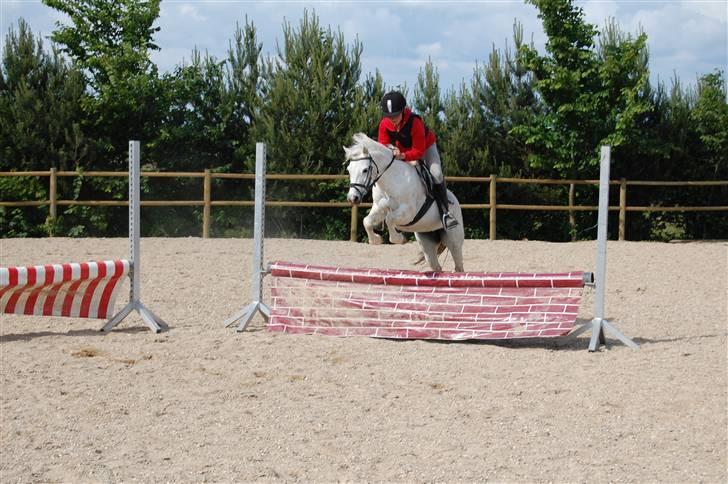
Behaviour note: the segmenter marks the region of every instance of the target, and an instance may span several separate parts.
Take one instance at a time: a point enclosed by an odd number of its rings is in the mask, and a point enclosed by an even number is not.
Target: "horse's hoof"
[[[383,244],[383,240],[381,236],[377,235],[373,236],[368,238],[368,243],[371,245],[379,245]]]
[[[390,242],[393,244],[404,244],[407,242],[407,238],[404,236],[399,234],[398,233],[399,237],[394,236],[390,236]]]

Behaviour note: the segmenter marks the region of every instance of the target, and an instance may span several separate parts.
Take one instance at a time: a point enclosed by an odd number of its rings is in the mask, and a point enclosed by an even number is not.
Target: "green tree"
[[[47,170],[51,167],[66,170],[84,166],[86,161],[87,141],[81,128],[82,113],[79,107],[85,97],[85,85],[81,73],[61,56],[53,45],[50,52],[45,50],[41,38],[36,39],[27,23],[20,19],[16,30],[11,27],[4,44],[0,74],[0,171],[22,171]],[[35,209],[0,209],[0,225],[5,236],[46,235],[57,231],[58,227],[46,225],[47,207]],[[32,200],[48,200],[48,178],[0,178],[0,189],[5,199]],[[60,179],[61,187],[67,185]]]
[[[441,98],[442,98],[439,85],[439,74],[430,57],[423,68],[419,71],[415,88],[412,105],[416,113],[421,116],[427,127],[433,129],[436,134],[440,133],[443,122],[443,114],[444,109]]]
[[[598,30],[583,20],[583,10],[575,6],[573,0],[528,0],[539,8],[539,15],[548,38],[546,45],[548,55],[540,56],[533,46],[522,46],[519,53],[521,62],[531,70],[536,79],[534,86],[545,106],[546,112],[529,125],[521,127],[516,131],[530,148],[530,162],[535,168],[551,167],[565,177],[594,176],[598,170],[598,146],[605,143],[617,147],[631,143],[639,133],[640,124],[650,109],[646,96],[649,74],[644,63],[647,38],[643,33],[633,40],[629,37],[616,37],[597,50],[594,40]]]
[[[158,137],[152,145],[151,155],[160,167],[176,170],[201,171],[208,168],[218,172],[242,171],[245,164],[254,158],[255,141],[252,137],[251,131],[259,110],[258,84],[260,76],[260,52],[262,47],[257,41],[255,26],[246,20],[244,28],[237,26],[226,57],[220,61],[207,53],[203,56],[197,49],[193,50],[190,64],[179,66],[164,78],[169,94],[169,110],[163,121]],[[189,209],[169,210],[165,220],[165,232],[173,234],[184,234],[199,228],[200,209],[194,209],[195,217],[189,217]],[[166,184],[164,190],[157,194],[157,198],[182,199],[200,190],[199,180],[176,180],[173,186]],[[216,208],[213,213],[215,220],[214,229],[223,233],[234,225],[233,218],[240,210]],[[239,198],[239,186],[216,179],[212,184],[216,197],[227,199]]]
[[[599,95],[599,111],[605,121],[605,128],[610,131],[598,143],[612,145],[614,152],[613,177],[634,173],[634,167],[643,163],[645,158],[654,153],[654,140],[644,135],[649,130],[650,116],[654,108],[652,101],[652,91],[649,81],[649,56],[646,44],[646,36],[643,32],[635,38],[621,31],[614,19],[610,19],[601,33],[597,49],[597,55],[602,91]]]
[[[363,81],[357,85],[353,111],[350,124],[354,132],[364,132],[374,139],[377,139],[378,133],[378,126],[382,115],[379,103],[386,91],[382,76],[377,69],[374,74],[367,74]],[[351,140],[347,139],[347,146]]]
[[[162,167],[174,163],[176,169],[201,170],[207,168],[229,172],[234,166],[239,172],[243,167],[243,162],[253,156],[255,140],[251,139],[251,131],[260,110],[258,87],[260,76],[260,52],[263,46],[257,42],[255,27],[246,20],[245,28],[237,27],[226,58],[219,60],[208,54],[203,55],[195,48],[192,53],[190,64],[177,66],[172,74],[165,76],[169,97],[169,109],[161,127],[159,137],[155,144],[154,156],[159,159]]]
[[[46,170],[50,167],[61,169],[75,169],[82,161],[86,152],[86,141],[80,128],[81,113],[79,106],[84,98],[85,85],[79,71],[62,57],[53,45],[50,52],[45,51],[41,37],[36,39],[27,23],[20,18],[17,32],[11,27],[4,44],[2,67],[0,71],[0,147],[2,155],[0,162],[0,170]]]
[[[696,138],[690,117],[692,107],[695,103],[695,94],[689,87],[685,88],[679,79],[675,76],[669,89],[660,81],[652,95],[652,110],[650,118],[652,122],[648,124],[645,139],[654,140],[654,148],[648,155],[649,163],[634,163],[624,170],[633,178],[654,179],[663,179],[667,180],[680,178],[680,167],[689,165],[694,143]]]
[[[232,152],[231,162],[236,169],[242,169],[245,161],[254,157],[254,148],[253,130],[261,108],[260,88],[261,68],[261,56],[262,44],[258,42],[256,26],[246,18],[246,23],[242,29],[238,26],[235,33],[234,40],[229,49],[225,73],[226,85],[226,117],[227,121],[225,127],[226,137],[229,141]]]
[[[197,171],[207,168],[216,168],[231,161],[232,145],[225,137],[226,122],[229,118],[229,106],[225,105],[227,94],[225,86],[225,63],[208,54],[203,55],[196,49],[192,51],[190,64],[176,67],[173,73],[165,77],[169,90],[170,105],[154,147],[154,157],[158,159],[158,166],[181,171]]]
[[[693,108],[690,113],[690,121],[697,137],[697,141],[690,164],[684,167],[683,171],[685,179],[728,180],[728,94],[723,71],[715,71],[700,78],[697,85],[696,100]],[[728,237],[728,220],[723,214],[700,213],[692,217],[685,217],[686,238],[704,238],[724,239]],[[690,204],[711,205],[724,205],[728,197],[728,186],[700,190],[699,194],[687,193],[684,199],[691,200]]]
[[[153,25],[159,15],[159,0],[122,0],[114,2],[103,0],[42,0],[45,4],[67,15],[72,25],[64,25],[58,22],[52,37],[82,70],[93,93],[83,104],[90,135],[95,139],[100,159],[110,157],[113,165],[123,164],[128,139],[150,140],[154,137],[166,108],[166,97],[156,67],[149,58],[150,51],[159,50],[153,41],[153,36],[160,28]]]
[[[534,92],[532,76],[519,57],[514,55],[507,44],[503,51],[494,47],[489,56],[488,63],[475,69],[472,86],[476,104],[484,121],[482,137],[489,153],[485,168],[488,172],[503,176],[543,174],[530,172],[527,162],[527,155],[525,145],[513,132],[515,127],[531,124],[536,114],[540,112],[540,106]],[[513,39],[515,51],[518,52],[523,46],[523,26],[515,20],[513,27]]]
[[[153,25],[159,15],[159,0],[124,0],[113,2],[102,0],[44,0],[45,4],[65,14],[71,21],[67,24],[58,21],[51,37],[85,75],[90,94],[81,103],[84,115],[81,127],[90,141],[88,159],[95,169],[126,170],[128,139],[143,140],[145,153],[159,131],[160,123],[168,108],[168,94],[155,66],[150,59],[150,52],[157,49],[152,36],[160,29]],[[127,217],[121,210],[115,211],[97,207],[73,207],[63,213],[78,220],[70,229],[74,235],[108,234],[109,227],[122,231]],[[126,198],[126,182],[113,178],[78,179],[73,195],[84,199]]]
[[[361,125],[371,114],[366,91],[359,85],[362,46],[357,39],[349,46],[341,32],[321,27],[317,15],[306,10],[296,29],[286,21],[283,26],[283,40],[278,44],[276,55],[263,60],[262,80],[260,88],[261,108],[255,124],[255,139],[268,143],[268,170],[272,173],[342,173],[343,145],[349,145],[354,132],[367,130],[369,126]],[[340,237],[347,232],[339,219],[334,219],[324,210],[298,210],[287,212],[274,220],[270,226],[279,228],[281,233],[294,234],[317,234],[327,237]],[[288,199],[325,200],[343,200],[344,184],[325,182],[315,184],[307,181],[299,186],[288,184],[280,187],[272,182],[268,188],[272,198],[283,189]],[[376,79],[369,84],[370,94],[380,87]],[[252,159],[248,169],[252,169]]]
[[[453,88],[446,92],[443,103],[443,110],[445,121],[442,131],[438,132],[438,145],[447,175],[456,176],[486,176],[490,174],[486,165],[488,158],[488,150],[485,138],[485,121],[472,90],[462,81],[457,91]]]
[[[692,170],[695,177],[710,179],[728,179],[728,107],[726,85],[723,71],[717,71],[701,77],[697,86],[697,99],[695,106],[690,115],[690,119],[693,124],[701,143],[696,154],[699,159],[697,166],[693,165]]]
[[[453,87],[446,92],[443,102],[443,112],[444,122],[441,129],[437,133],[437,142],[446,176],[484,176],[488,155],[488,149],[484,141],[485,132],[483,119],[473,93],[463,80],[457,91]],[[469,183],[452,183],[447,186],[458,198],[461,203],[481,202],[487,195],[483,191],[484,185]],[[468,209],[464,213],[466,236],[478,238],[487,237],[487,227],[483,227],[483,212],[477,213]]]
[[[261,88],[263,103],[256,129],[257,139],[265,140],[268,144],[269,171],[274,172],[340,172],[342,155],[341,145],[349,143],[351,135],[362,127],[352,125],[363,106],[356,104],[362,101],[357,83],[361,74],[360,59],[362,48],[357,39],[352,46],[347,45],[342,33],[322,28],[315,13],[305,11],[297,30],[286,22],[283,26],[283,40],[277,50],[277,55],[264,61],[263,82]]]

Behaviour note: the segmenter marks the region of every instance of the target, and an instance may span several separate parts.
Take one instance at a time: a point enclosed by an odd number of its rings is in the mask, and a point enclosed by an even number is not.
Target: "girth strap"
[[[424,216],[435,201],[433,197],[428,196],[418,212],[413,219],[413,220],[406,224],[402,225],[398,225],[398,227],[408,227],[416,223]]]

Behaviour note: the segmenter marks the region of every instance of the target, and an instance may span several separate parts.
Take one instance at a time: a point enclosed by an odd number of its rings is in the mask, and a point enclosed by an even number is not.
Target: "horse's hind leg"
[[[462,221],[459,226],[455,227],[447,232],[444,241],[453,258],[455,272],[464,272],[463,252],[464,234],[463,225],[462,227]]]
[[[464,265],[462,248],[462,244],[454,244],[448,248],[452,255],[455,267],[455,272],[464,272]]]
[[[434,272],[441,272],[442,268],[439,262],[437,250],[440,242],[438,237],[434,236],[435,232],[431,233],[415,233],[415,236],[419,243],[425,260]]]

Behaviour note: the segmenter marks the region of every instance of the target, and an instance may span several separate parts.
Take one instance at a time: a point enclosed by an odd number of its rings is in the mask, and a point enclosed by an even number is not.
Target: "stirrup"
[[[449,230],[459,225],[459,223],[456,218],[452,216],[449,212],[446,212],[442,217],[443,227],[447,230]]]

